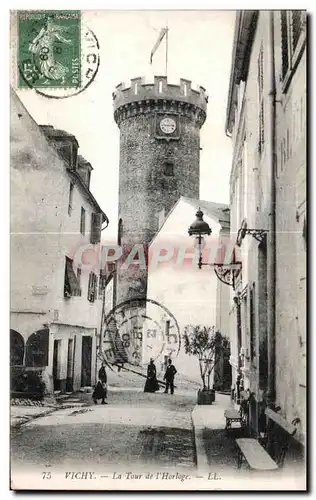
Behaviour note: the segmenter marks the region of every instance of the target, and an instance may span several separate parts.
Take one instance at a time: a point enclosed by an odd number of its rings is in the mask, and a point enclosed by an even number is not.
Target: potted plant
[[[215,390],[210,387],[210,380],[211,374],[221,357],[224,350],[228,348],[229,344],[229,340],[213,327],[198,325],[195,326],[189,325],[185,327],[183,337],[184,341],[185,353],[198,357],[201,377],[203,385],[202,390],[199,388],[197,402],[199,405],[204,404],[211,404],[215,399]]]

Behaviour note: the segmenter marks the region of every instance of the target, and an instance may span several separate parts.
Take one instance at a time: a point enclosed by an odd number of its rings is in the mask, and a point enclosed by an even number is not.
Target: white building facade
[[[181,197],[163,222],[158,232],[150,244],[146,319],[143,329],[143,363],[146,365],[151,357],[155,360],[157,370],[163,375],[168,357],[172,359],[178,371],[178,379],[201,383],[198,359],[185,353],[183,339],[184,328],[189,325],[215,326],[224,336],[229,334],[228,314],[222,314],[229,305],[229,287],[218,280],[212,266],[204,266],[198,269],[198,252],[194,245],[194,239],[188,235],[188,228],[195,218],[195,214],[200,207],[204,215],[204,219],[212,229],[212,235],[204,241],[203,256],[204,262],[214,263],[221,254],[222,243],[229,235],[229,208],[225,205]]]
[[[43,372],[48,390],[74,391],[83,386],[93,386],[96,376],[96,348],[99,341],[104,277],[100,276],[99,249],[102,225],[108,223],[107,217],[101,209],[89,189],[92,166],[78,155],[78,143],[74,136],[50,126],[39,126],[30,116],[16,94],[12,92],[11,99],[11,316],[11,366]]]
[[[304,442],[306,416],[306,181],[306,17],[304,11],[239,11],[236,18],[235,35],[227,110],[226,133],[232,137],[234,151],[230,182],[231,236],[237,243],[241,256],[242,270],[235,288],[232,292],[230,314],[231,323],[233,383],[236,401],[240,399],[241,389],[248,389],[252,395],[250,410],[250,427],[256,436],[261,430],[263,410],[267,404],[280,407],[280,414],[290,423],[295,417],[301,420],[299,439]]]

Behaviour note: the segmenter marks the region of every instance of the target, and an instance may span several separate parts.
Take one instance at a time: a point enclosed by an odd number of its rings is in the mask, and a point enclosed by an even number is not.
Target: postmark
[[[103,328],[101,338],[101,351],[106,360],[110,363],[120,362],[138,365],[143,364],[148,362],[149,358],[156,360],[160,357],[162,361],[165,356],[174,358],[179,354],[181,343],[180,329],[176,318],[168,308],[156,301],[152,299],[135,298],[124,302],[116,306],[108,313],[104,319]]]
[[[18,75],[17,85],[21,89],[32,89],[42,96],[58,99],[70,97],[78,94],[85,90],[94,80],[100,64],[99,43],[94,33],[81,22],[81,11],[27,11],[18,13],[18,49],[17,53]]]

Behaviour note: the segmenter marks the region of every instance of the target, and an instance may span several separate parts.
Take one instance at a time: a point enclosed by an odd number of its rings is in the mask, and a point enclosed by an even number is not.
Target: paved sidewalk
[[[200,472],[204,473],[212,468],[212,472],[220,472],[229,467],[229,473],[234,468],[230,462],[229,457],[229,453],[231,452],[232,442],[231,438],[225,433],[225,425],[224,410],[234,407],[229,396],[216,393],[216,398],[212,405],[206,405],[196,406],[192,413],[192,419],[194,428],[196,448],[197,467]],[[220,442],[222,449],[215,452],[212,442],[214,439]],[[221,460],[221,455],[225,458],[225,462]]]
[[[234,407],[230,397],[216,393],[216,401],[211,405],[196,406],[192,413],[192,418],[195,436],[197,465],[198,471],[201,475],[212,474],[225,480],[225,488],[230,489],[273,489],[289,489],[300,490],[305,488],[304,464],[299,462],[288,453],[283,467],[275,471],[266,473],[253,471],[246,468],[237,469],[237,457],[238,451],[235,439],[242,436],[242,431],[237,423],[228,433],[225,429],[225,421],[224,414],[225,410]]]
[[[25,406],[11,405],[10,414],[11,428],[17,427],[33,419],[48,415],[59,409],[59,407],[43,406]]]
[[[11,402],[10,409],[10,418],[11,428],[16,428],[32,420],[49,415],[63,408],[70,408],[86,406],[86,403],[81,401],[80,398],[75,395],[68,395],[63,398],[55,400],[43,401],[43,403],[26,400],[28,399]]]

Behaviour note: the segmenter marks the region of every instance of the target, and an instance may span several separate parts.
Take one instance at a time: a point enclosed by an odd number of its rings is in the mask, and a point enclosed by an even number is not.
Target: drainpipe
[[[268,222],[267,245],[268,250],[267,255],[267,291],[268,295],[267,300],[267,323],[268,371],[267,404],[272,405],[275,401],[275,371],[276,365],[275,361],[276,323],[276,216],[275,212],[276,208],[276,102],[275,97],[276,93],[275,76],[274,34],[274,11],[269,11],[269,29],[268,60],[269,63],[268,76],[269,91],[268,96],[268,117],[269,122],[268,135],[270,174],[270,205]]]

